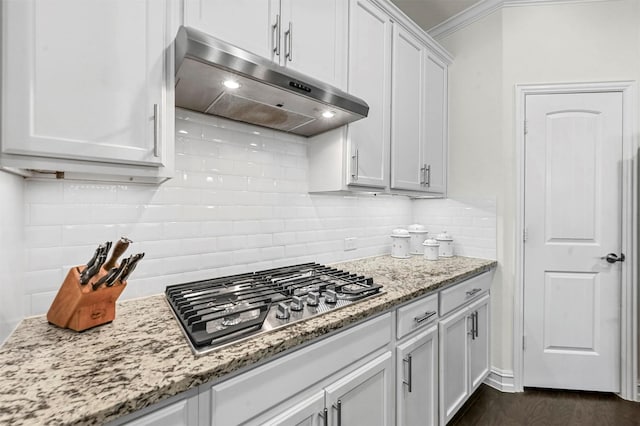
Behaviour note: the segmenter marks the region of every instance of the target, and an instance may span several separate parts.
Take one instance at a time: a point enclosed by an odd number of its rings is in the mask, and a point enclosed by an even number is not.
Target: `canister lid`
[[[436,239],[439,241],[453,241],[453,239],[449,234],[448,235],[446,230],[441,233],[437,235]]]
[[[391,237],[409,238],[410,237],[409,232],[405,229],[401,228],[397,228],[392,231],[392,233]]]
[[[428,238],[423,242],[423,246],[434,247],[439,247],[440,243],[439,245],[438,241],[432,238]]]
[[[408,227],[409,234],[410,233],[427,233],[427,232],[424,225],[418,224],[413,224]]]

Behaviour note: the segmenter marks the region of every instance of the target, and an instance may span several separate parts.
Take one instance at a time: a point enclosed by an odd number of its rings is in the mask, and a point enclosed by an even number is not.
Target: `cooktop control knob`
[[[307,296],[307,305],[310,306],[318,306],[320,297],[318,292],[309,292]]]
[[[293,311],[302,311],[304,307],[304,303],[303,299],[299,296],[293,296],[290,305],[290,310]]]
[[[325,296],[325,303],[330,304],[336,304],[337,302],[337,294],[335,290],[333,290],[327,289],[324,294]]]
[[[284,302],[280,302],[277,307],[276,316],[276,318],[281,319],[287,319],[291,317],[289,305],[288,307]]]

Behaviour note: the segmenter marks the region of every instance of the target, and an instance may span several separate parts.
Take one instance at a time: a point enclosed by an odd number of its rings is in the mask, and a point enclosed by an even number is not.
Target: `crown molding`
[[[594,2],[613,1],[611,0],[482,0],[434,27],[429,30],[428,34],[435,39],[440,39],[448,36],[504,7],[518,7],[557,4],[589,3]]]

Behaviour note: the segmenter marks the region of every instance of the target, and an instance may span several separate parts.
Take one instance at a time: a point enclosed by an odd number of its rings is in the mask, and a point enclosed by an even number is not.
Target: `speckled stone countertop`
[[[193,355],[162,294],[118,303],[116,319],[112,323],[79,333],[49,325],[44,315],[25,319],[0,349],[0,424],[23,425],[46,424],[101,424],[138,410],[199,385],[215,380],[330,332],[349,325],[374,314],[383,312],[414,298],[489,269],[496,265],[496,261],[459,257],[430,262],[418,256],[408,259],[394,259],[387,255],[333,264],[338,268],[372,277],[376,283],[385,286],[383,295],[347,306],[317,317],[221,349],[199,357]]]

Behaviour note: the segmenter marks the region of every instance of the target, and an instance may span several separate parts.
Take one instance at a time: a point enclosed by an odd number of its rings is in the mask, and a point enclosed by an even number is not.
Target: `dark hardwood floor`
[[[625,426],[640,425],[640,403],[625,401],[613,394],[540,389],[527,389],[521,393],[503,393],[484,384],[477,391],[448,424],[448,426],[477,425],[510,425],[579,426],[597,425],[602,426]]]

